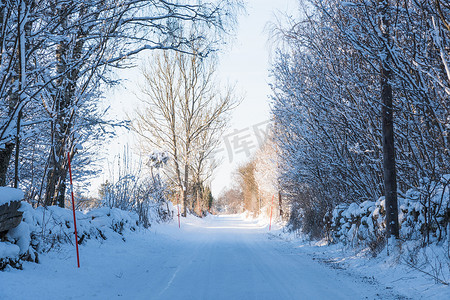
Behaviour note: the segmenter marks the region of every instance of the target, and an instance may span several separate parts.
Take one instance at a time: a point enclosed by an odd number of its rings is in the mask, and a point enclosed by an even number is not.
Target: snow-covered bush
[[[139,220],[144,227],[149,227],[152,221],[167,221],[172,217],[169,211],[167,196],[169,192],[168,188],[165,183],[158,174],[153,174],[153,168],[159,167],[167,162],[167,156],[163,154],[152,153],[149,163],[151,176],[144,174],[143,169],[143,163],[139,160],[136,164],[129,152],[125,150],[123,156],[123,160],[119,162],[119,169],[111,174],[111,181],[107,181],[101,185],[99,192],[100,198],[102,205],[111,208],[118,208],[122,210],[133,211],[139,216]]]
[[[287,226],[290,231],[300,232],[307,235],[311,238],[315,239],[324,237],[326,227],[328,222],[326,217],[330,207],[332,206],[328,201],[324,201],[323,193],[315,187],[301,182],[290,182],[282,181],[281,184],[283,204],[286,208],[284,210],[290,213],[286,213],[288,222]]]
[[[167,188],[156,176],[154,180],[140,180],[133,176],[129,175],[121,178],[117,181],[113,183],[105,182],[100,189],[100,194],[102,205],[111,208],[118,208],[123,210],[132,211],[138,214],[139,220],[144,227],[148,227],[151,225],[151,221],[164,221],[170,219],[167,205]]]

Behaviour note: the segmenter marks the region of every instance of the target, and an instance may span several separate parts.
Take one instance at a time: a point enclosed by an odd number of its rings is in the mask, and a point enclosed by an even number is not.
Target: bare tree
[[[239,167],[236,172],[238,180],[238,183],[243,194],[243,201],[245,210],[254,213],[259,211],[259,191],[258,184],[255,177],[255,161],[253,160]]]
[[[217,126],[206,131],[199,137],[195,148],[197,149],[194,155],[191,169],[193,178],[193,193],[195,197],[196,204],[195,205],[194,211],[196,210],[199,216],[201,217],[203,213],[203,208],[209,209],[210,205],[208,202],[209,182],[217,166],[217,162],[213,157],[213,151],[219,146],[220,140],[218,140],[226,127],[226,124],[222,126]],[[225,123],[225,122],[217,122],[220,123]],[[225,119],[221,120],[225,121]]]
[[[222,213],[233,214],[238,213],[242,213],[244,208],[243,207],[243,203],[242,201],[243,197],[243,193],[239,185],[235,185],[221,192],[216,201],[213,207],[215,211]]]
[[[154,58],[150,65],[144,71],[145,82],[142,88],[144,108],[136,111],[136,117],[133,123],[133,128],[141,136],[144,147],[157,148],[167,150],[170,156],[170,169],[167,174],[181,191],[184,206],[183,215],[186,216],[188,204],[188,194],[192,194],[193,183],[200,183],[208,177],[205,168],[207,159],[211,158],[212,151],[217,145],[217,139],[224,126],[228,113],[234,108],[237,103],[231,87],[221,94],[214,79],[215,69],[214,61],[203,60],[197,55],[190,55],[179,53],[159,52]]]

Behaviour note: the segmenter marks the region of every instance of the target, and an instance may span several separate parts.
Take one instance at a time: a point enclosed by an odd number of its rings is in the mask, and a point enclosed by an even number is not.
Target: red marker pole
[[[180,214],[179,201],[179,197],[177,193],[177,205],[178,215],[178,219],[179,229],[180,227]]]
[[[272,218],[273,206],[274,196],[273,194],[272,198],[270,210],[270,217],[269,228],[269,232],[271,229],[271,222]]]
[[[75,235],[75,241],[77,257],[77,262],[78,268],[80,268],[79,251],[78,247],[77,230],[76,222],[75,209],[74,197],[73,188],[72,177],[71,166],[70,151],[68,154],[68,163],[69,169],[70,185],[72,201],[73,214]]]

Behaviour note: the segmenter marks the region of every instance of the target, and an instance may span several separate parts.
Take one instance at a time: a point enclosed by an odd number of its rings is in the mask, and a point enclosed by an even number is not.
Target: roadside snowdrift
[[[2,236],[0,243],[0,270],[9,266],[21,269],[23,261],[29,261],[38,262],[38,254],[47,252],[62,245],[60,244],[74,243],[73,214],[71,210],[58,207],[52,206],[46,208],[40,207],[33,209],[31,205],[26,202],[21,202],[20,210],[23,212],[23,219],[19,226],[8,231],[6,235]],[[138,217],[136,213],[119,210],[121,209],[103,207],[85,213],[76,211],[78,238],[78,244],[83,244],[90,239],[98,239],[105,240],[112,236],[119,236],[124,240],[124,233],[128,231],[135,231],[138,226]],[[0,198],[2,202],[14,200],[10,192],[7,199],[0,194]],[[16,196],[20,196],[18,192]]]

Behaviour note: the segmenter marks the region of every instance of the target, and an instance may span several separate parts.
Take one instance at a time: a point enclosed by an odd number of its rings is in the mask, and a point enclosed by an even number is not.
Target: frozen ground
[[[247,220],[240,216],[211,216],[201,220],[191,217],[182,221],[182,228],[178,229],[177,223],[156,226],[149,231],[143,231],[127,235],[125,243],[120,240],[108,240],[102,243],[92,240],[80,248],[81,268],[77,270],[74,249],[68,245],[60,249],[41,256],[41,264],[25,263],[23,271],[11,270],[0,272],[0,299],[397,299],[422,298],[413,292],[408,298],[398,293],[403,289],[392,288],[369,278],[341,268],[331,268],[329,264],[323,263],[312,254],[313,247],[300,247],[294,242],[289,242],[267,233],[267,226],[254,221]]]

